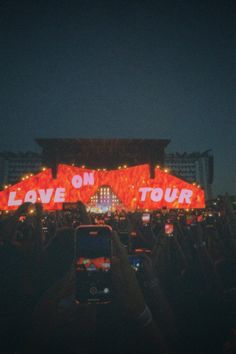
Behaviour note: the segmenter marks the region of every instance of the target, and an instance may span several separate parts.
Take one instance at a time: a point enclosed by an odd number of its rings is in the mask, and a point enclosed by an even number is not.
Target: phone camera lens
[[[91,287],[89,291],[91,295],[93,295],[97,294],[98,291],[96,287]]]

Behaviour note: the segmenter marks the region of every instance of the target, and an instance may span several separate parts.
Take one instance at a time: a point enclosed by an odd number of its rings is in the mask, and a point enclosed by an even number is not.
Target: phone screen
[[[105,303],[111,301],[111,295],[112,291],[111,286],[111,228],[108,226],[79,226],[76,231],[76,299],[80,302],[88,302]]]
[[[186,218],[186,225],[191,225],[192,223],[192,221],[193,219],[191,215],[187,215]]]
[[[202,222],[203,220],[203,215],[198,215],[197,218],[197,222]]]
[[[129,233],[127,232],[120,232],[118,233],[121,243],[126,247],[130,246],[129,245]]]
[[[132,267],[136,272],[140,270],[141,268],[142,270],[143,262],[142,257],[139,255],[130,255],[128,256],[129,262]]]
[[[173,224],[167,223],[169,224],[165,224],[165,231],[166,235],[170,237],[173,236],[174,227]]]
[[[146,213],[142,215],[142,222],[145,223],[149,223],[150,221],[150,214],[148,213]]]

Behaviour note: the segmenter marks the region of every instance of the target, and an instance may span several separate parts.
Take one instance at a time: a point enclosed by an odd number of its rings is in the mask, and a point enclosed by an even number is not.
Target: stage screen
[[[121,204],[126,210],[147,209],[152,210],[164,207],[171,208],[205,208],[205,199],[203,190],[172,175],[158,168],[155,169],[155,177],[151,180],[149,166],[148,164],[108,171],[94,170],[66,165],[60,164],[58,167],[57,179],[53,179],[51,169],[47,169],[12,186],[0,192],[0,210],[13,210],[26,201],[34,203],[41,202],[45,210],[58,210],[63,209],[63,203],[73,203],[80,201],[86,204],[99,202],[102,206],[103,201],[109,208],[108,200],[115,205]],[[99,197],[95,195],[100,190]],[[101,192],[101,187],[105,191]],[[104,199],[101,197],[104,193]]]

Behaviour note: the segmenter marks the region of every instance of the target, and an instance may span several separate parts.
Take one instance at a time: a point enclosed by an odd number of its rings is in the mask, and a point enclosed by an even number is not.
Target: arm
[[[201,271],[204,277],[206,286],[208,291],[214,295],[218,294],[220,290],[220,284],[215,267],[213,261],[210,256],[207,249],[206,244],[203,240],[202,229],[200,225],[197,225],[194,231],[194,242],[193,246],[194,246],[199,263]]]
[[[232,204],[228,195],[227,194],[224,198],[224,207],[226,215],[226,219],[228,224],[230,236],[234,238],[236,237],[236,216],[233,209]]]
[[[43,243],[42,223],[42,215],[43,211],[42,204],[36,203],[38,204],[35,204],[36,215],[35,222],[35,243],[33,252],[34,256],[38,257],[39,253],[42,251]]]
[[[131,322],[132,321],[137,326],[137,330],[142,333],[142,339],[146,340],[146,346],[158,349],[163,353],[167,353],[166,344],[162,335],[156,323],[146,305],[143,294],[140,288],[134,272],[129,263],[126,251],[122,246],[116,233],[113,233],[113,240],[114,256],[112,260],[112,271],[114,287],[115,291],[118,296],[119,304]]]
[[[173,340],[173,337],[176,337],[177,333],[177,330],[174,315],[169,303],[162,289],[159,281],[156,275],[153,267],[151,258],[144,254],[144,264],[145,280],[144,285],[146,290],[145,292],[147,299],[149,305],[157,322],[164,330],[169,340]]]
[[[81,224],[87,225],[91,225],[92,224],[90,216],[87,212],[85,206],[82,202],[79,201],[78,204],[78,208],[80,215],[81,220]]]
[[[30,207],[31,203],[23,203],[14,213],[14,214],[9,217],[5,220],[4,220],[2,225],[3,229],[3,232],[5,241],[7,241],[11,242],[13,239],[16,232],[17,227],[18,223],[19,217],[28,213],[29,205]]]

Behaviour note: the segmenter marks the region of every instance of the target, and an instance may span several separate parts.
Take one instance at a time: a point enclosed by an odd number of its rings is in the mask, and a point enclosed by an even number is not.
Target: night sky
[[[235,65],[235,15],[234,1],[185,0],[167,1],[112,0],[106,1],[93,0],[71,1],[67,0],[33,1],[8,0],[0,2],[0,106],[1,128],[0,150],[25,151],[29,149],[37,152],[35,137],[49,137],[77,138],[81,137],[124,138],[164,138],[171,139],[167,152],[191,152],[212,149],[215,160],[214,194],[228,192],[236,195],[236,170]]]

